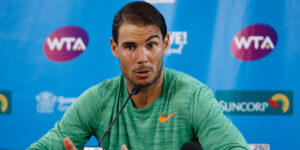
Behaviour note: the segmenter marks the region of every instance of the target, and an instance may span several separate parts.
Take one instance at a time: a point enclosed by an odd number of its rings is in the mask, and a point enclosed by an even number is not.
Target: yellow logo
[[[8,107],[8,102],[6,98],[3,94],[0,94],[1,110],[2,113],[6,111]]]
[[[286,113],[288,110],[290,105],[288,97],[286,95],[279,93],[274,95],[270,98],[272,99],[269,99],[269,104],[273,107],[278,108],[279,106],[280,105],[276,102],[281,101],[283,105],[282,104],[282,109],[283,113]]]

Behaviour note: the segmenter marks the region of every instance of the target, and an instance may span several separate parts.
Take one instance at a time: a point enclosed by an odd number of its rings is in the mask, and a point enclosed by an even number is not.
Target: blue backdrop
[[[196,0],[192,1],[176,0],[151,0],[165,17],[171,37],[171,47],[169,53],[164,56],[164,65],[189,74],[208,85],[215,92],[222,91],[228,94],[251,91],[256,95],[264,97],[256,99],[254,104],[242,100],[249,98],[245,95],[241,95],[236,99],[222,95],[217,96],[218,100],[235,103],[238,114],[228,113],[226,114],[241,131],[249,144],[264,144],[256,147],[275,150],[290,149],[298,149],[300,115],[298,102],[300,91],[300,58],[300,1],[294,0],[228,0],[212,1]],[[46,1],[34,0],[21,0],[17,1],[1,0],[0,5],[0,103],[1,107],[0,118],[0,149],[24,149],[44,135],[62,116],[65,111],[76,98],[86,89],[106,79],[114,77],[120,74],[118,59],[111,54],[109,41],[113,17],[120,8],[130,1],[126,0],[112,1],[80,0],[51,0]],[[59,29],[70,26],[75,26],[84,30],[88,36],[88,44],[83,39],[86,49],[81,49],[82,53],[72,59],[59,62],[50,59],[45,51],[45,45],[49,47],[47,40],[51,34]],[[264,103],[269,110],[254,111],[254,107]],[[288,97],[279,99],[271,96],[281,93]],[[275,35],[260,26],[262,24],[275,31]],[[96,145],[96,141],[93,137],[87,145]],[[288,103],[288,113],[281,111]],[[237,49],[238,44],[242,45],[243,49]],[[53,50],[56,54],[60,55],[59,50]],[[264,50],[265,56],[259,53]],[[77,38],[82,35],[72,35]],[[242,60],[246,58],[251,58],[251,60]]]

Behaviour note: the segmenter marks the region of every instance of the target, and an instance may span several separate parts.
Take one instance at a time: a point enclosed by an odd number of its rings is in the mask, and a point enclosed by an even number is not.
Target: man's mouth
[[[145,78],[149,76],[151,72],[147,70],[139,70],[141,71],[137,71],[136,74],[137,76],[141,78]]]
[[[147,71],[138,71],[138,73],[146,73],[150,71],[145,70]]]

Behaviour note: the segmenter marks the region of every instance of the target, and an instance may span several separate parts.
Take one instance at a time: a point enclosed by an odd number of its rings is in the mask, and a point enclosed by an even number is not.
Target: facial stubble
[[[145,88],[149,87],[155,83],[161,76],[163,65],[163,56],[161,56],[161,57],[160,61],[161,60],[159,64],[159,69],[157,73],[153,79],[150,83],[144,85],[140,85],[136,83],[131,79],[130,79],[128,75],[122,71],[122,72],[124,76],[127,80],[128,81],[134,86],[137,86],[141,88]]]

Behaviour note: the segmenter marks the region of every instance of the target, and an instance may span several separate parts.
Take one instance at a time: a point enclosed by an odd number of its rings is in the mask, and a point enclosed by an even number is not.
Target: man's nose
[[[148,53],[146,48],[141,48],[137,50],[137,55],[136,53],[137,61],[139,64],[142,63],[147,63],[148,62],[147,57],[148,54],[146,53]]]

